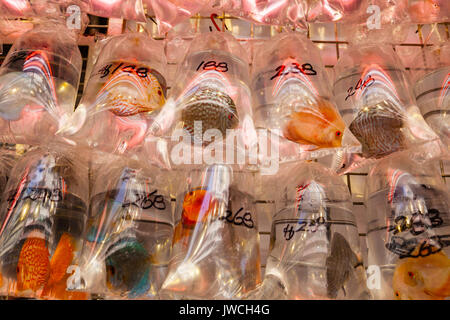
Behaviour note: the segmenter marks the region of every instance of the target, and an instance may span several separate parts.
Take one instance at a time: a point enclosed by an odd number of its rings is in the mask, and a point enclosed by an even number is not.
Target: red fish
[[[314,145],[320,148],[327,148],[340,147],[345,126],[344,122],[335,108],[330,102],[321,99],[316,106],[305,107],[301,110],[291,114],[290,119],[285,126],[283,134],[286,138],[299,144]]]
[[[185,196],[183,204],[183,208],[182,219],[183,224],[191,226],[198,222],[205,222],[207,218],[208,214],[213,206],[214,199],[213,201],[211,194],[205,190],[195,190],[190,192]]]
[[[74,255],[74,240],[68,233],[64,233],[61,237],[59,242],[51,259],[50,264],[50,276],[48,281],[48,285],[50,286],[62,280],[66,273],[68,268],[72,262]]]
[[[45,285],[50,275],[50,268],[49,253],[45,239],[39,238],[27,238],[21,250],[17,267],[17,287],[18,291],[24,291],[30,289],[33,291],[37,291]]]

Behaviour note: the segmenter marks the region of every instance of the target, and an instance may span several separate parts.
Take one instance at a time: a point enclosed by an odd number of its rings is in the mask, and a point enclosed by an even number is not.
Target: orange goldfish
[[[314,145],[320,148],[325,147],[341,147],[342,136],[345,129],[345,124],[334,106],[328,101],[321,99],[316,106],[305,107],[300,111],[295,112],[290,115],[290,119],[285,126],[283,134],[286,138],[299,144]]]
[[[193,225],[197,222],[205,222],[211,207],[212,207],[213,201],[211,194],[205,190],[193,190],[187,194],[184,199],[183,206],[182,220],[185,225]]]
[[[443,300],[450,295],[450,259],[446,256],[444,252],[440,251],[425,257],[420,257],[407,258],[399,263],[395,270],[393,278],[393,288],[396,299],[425,300]]]
[[[2,275],[0,271],[0,287],[2,287],[3,283]]]
[[[20,291],[31,289],[32,291],[36,291],[45,285],[50,275],[50,268],[49,253],[45,239],[39,238],[27,238],[21,250],[17,267],[17,289]]]

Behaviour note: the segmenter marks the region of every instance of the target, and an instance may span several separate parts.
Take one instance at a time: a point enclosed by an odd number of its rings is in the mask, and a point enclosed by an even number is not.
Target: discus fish
[[[48,285],[50,286],[62,280],[66,274],[68,268],[71,264],[73,260],[74,254],[74,248],[75,244],[74,240],[68,233],[64,233],[61,237],[57,246],[50,261],[50,276],[48,281]]]
[[[345,238],[340,233],[334,232],[331,244],[331,254],[326,260],[327,288],[327,293],[328,297],[333,299],[337,297],[339,290],[344,289],[346,283],[354,276],[354,272],[359,272],[355,269],[359,268],[362,271],[364,271],[363,265],[361,261],[353,251]]]
[[[442,250],[438,252],[424,257],[411,257],[399,260],[394,273],[393,280],[393,287],[395,298],[399,300],[420,300],[442,300],[450,296],[450,260]],[[415,256],[420,248],[420,244],[411,255]]]
[[[150,270],[150,256],[146,249],[135,238],[130,237],[126,238],[123,238],[111,245],[106,252],[106,259],[105,259],[107,274],[107,284],[110,289],[124,291],[128,292],[128,297],[134,298],[146,293],[150,288],[149,276]]]
[[[50,268],[49,253],[45,239],[39,238],[27,238],[20,253],[17,269],[17,289],[20,291],[31,289],[32,291],[36,291],[45,285],[50,275]]]
[[[439,17],[439,15],[441,10],[439,0],[417,0],[410,4],[408,10],[411,18],[413,22],[418,23],[428,23],[439,22],[435,20]]]
[[[230,96],[218,90],[207,87],[202,87],[189,97],[182,111],[182,120],[184,124],[184,129],[187,130],[194,140],[201,140],[200,136],[194,136],[194,121],[202,121],[202,135],[209,129],[218,129],[225,137],[226,130],[236,128],[238,124],[237,110],[234,102]]]
[[[373,106],[368,106],[361,109],[350,125],[349,128],[362,145],[363,156],[367,158],[380,158],[405,148],[405,138],[402,132],[404,125],[402,117],[394,106],[387,102],[386,100]]]
[[[299,111],[292,113],[289,120],[284,128],[284,137],[299,144],[314,145],[320,148],[327,148],[340,147],[345,126],[344,122],[335,108],[331,103],[325,100],[320,99],[316,107],[305,107]]]
[[[111,112],[117,116],[124,117],[132,116],[140,113],[151,112],[162,107],[165,103],[164,90],[158,79],[156,71],[146,67],[141,67],[131,70],[130,66],[126,67],[127,63],[121,62],[114,62],[110,69],[115,70],[124,65],[117,73],[111,75],[99,91],[96,98],[97,104],[106,105]],[[140,70],[146,70],[142,73]]]
[[[183,203],[182,221],[184,225],[191,226],[198,222],[205,222],[210,211],[213,205],[214,200],[212,199],[212,195],[208,191],[200,189],[192,191],[186,194]]]

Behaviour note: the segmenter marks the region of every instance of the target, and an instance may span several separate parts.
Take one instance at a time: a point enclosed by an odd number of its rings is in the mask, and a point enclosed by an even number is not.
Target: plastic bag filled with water
[[[313,162],[305,162],[284,166],[274,187],[278,196],[275,206],[276,210],[273,216],[269,254],[266,264],[264,283],[248,297],[255,299],[370,299],[369,291],[366,286],[366,277],[360,249],[359,236],[355,218],[352,212],[352,205],[349,191],[342,179],[321,165]]]
[[[75,36],[63,23],[52,20],[37,23],[32,30],[25,33],[15,41],[0,69],[0,141],[14,143],[43,144],[57,132],[61,122],[71,115],[74,108],[79,82],[82,63],[81,55],[77,45]]]
[[[183,137],[183,141],[188,140],[187,143],[204,147],[212,141],[221,141],[236,136],[246,146],[256,143],[256,134],[252,118],[251,97],[249,86],[249,69],[247,53],[235,38],[231,34],[224,32],[211,32],[196,35],[192,41],[185,57],[178,67],[176,79],[171,94],[173,98],[168,101],[155,125],[156,131],[175,135],[181,131],[188,137]]]
[[[131,33],[111,37],[104,45],[94,66],[80,104],[70,119],[64,124],[59,133],[81,146],[88,146],[105,152],[118,153],[123,153],[128,150],[135,150],[143,143],[147,130],[152,123],[155,116],[165,103],[166,91],[167,86],[164,74],[166,63],[163,44],[141,33]]]
[[[143,167],[129,160],[117,159],[110,159],[106,168],[102,165],[95,168],[93,185],[90,200],[89,214],[85,236],[86,241],[82,253],[82,276],[86,283],[86,290],[97,296],[109,299],[150,299],[155,297],[165,277],[169,260],[173,233],[173,216],[169,188],[169,180],[167,171],[154,167]]]
[[[413,23],[417,23],[426,24],[440,22],[448,22],[450,19],[450,3],[446,0],[408,0],[408,11],[410,18]]]
[[[338,157],[335,165],[338,171],[344,173],[353,169],[359,165],[388,156],[393,153],[407,149],[412,150],[431,141],[438,141],[438,137],[425,122],[410,90],[410,82],[399,58],[393,50],[391,46],[366,42],[361,45],[354,43],[338,61],[335,67],[335,79],[333,89],[336,103],[343,118],[351,133],[361,143],[362,151],[353,157]],[[440,152],[436,153],[425,151],[431,156],[437,156]]]
[[[385,159],[378,163],[369,173],[366,188],[366,198],[368,229],[367,233],[368,257],[368,284],[375,299],[436,300],[447,299],[450,295],[450,238],[449,193],[440,174],[438,163],[433,162],[419,163],[409,158],[409,154],[404,152]]]
[[[441,45],[429,47],[424,51],[425,57],[421,54],[417,56],[418,61],[416,65],[420,65],[423,60],[424,68],[415,74],[416,82],[414,86],[414,93],[419,107],[425,120],[428,124],[439,136],[444,145],[447,147],[447,151],[450,151],[450,67],[450,42],[441,43]]]
[[[260,265],[259,238],[253,193],[253,183],[252,172],[233,171],[231,167],[226,165],[211,165],[192,169],[187,175],[185,183],[180,183],[180,192],[177,197],[176,217],[176,223],[172,246],[172,255],[169,267],[169,272],[161,290],[161,297],[165,299],[240,299],[260,282]]]
[[[268,129],[279,135],[279,146],[280,160],[320,157],[334,152],[334,148],[340,148],[345,145],[350,147],[353,141],[354,146],[358,146],[360,142],[345,138],[346,126],[333,101],[330,83],[320,56],[320,51],[307,37],[298,33],[282,33],[254,48],[255,53],[252,68],[252,87],[254,106],[255,124],[257,128]]]
[[[87,169],[84,163],[71,153],[58,151],[53,146],[53,150],[37,149],[30,151],[18,161],[14,167],[2,197],[0,237],[0,289],[2,296],[65,300],[70,299],[88,299],[88,294],[83,290],[80,278],[79,257],[82,245],[82,237],[87,216],[87,198],[88,194]]]

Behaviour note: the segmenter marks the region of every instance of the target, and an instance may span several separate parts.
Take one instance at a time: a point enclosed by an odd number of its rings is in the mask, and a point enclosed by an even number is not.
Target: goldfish
[[[3,283],[3,279],[1,271],[0,273],[0,287],[2,287]]]
[[[362,152],[364,157],[371,158],[380,158],[405,148],[405,138],[402,132],[404,125],[402,117],[398,110],[389,101],[384,101],[373,106],[369,106],[362,108],[349,126],[350,130],[362,145]]]
[[[334,106],[329,102],[323,99],[318,101],[316,106],[303,107],[300,111],[294,112],[290,115],[289,120],[286,124],[283,130],[283,134],[286,139],[299,143],[299,144],[314,145],[320,148],[327,148],[340,147],[341,145],[343,133],[345,129],[345,124]]]
[[[224,137],[227,129],[233,129],[237,127],[238,123],[237,110],[234,102],[230,96],[223,92],[213,88],[207,87],[201,87],[190,96],[183,108],[181,117],[184,124],[184,129],[192,136],[194,140],[201,140],[202,137],[194,136],[194,129],[195,121],[202,121],[202,136],[208,129],[218,129]]]
[[[442,250],[424,257],[409,257],[400,260],[395,269],[393,279],[393,287],[395,298],[399,300],[442,300],[450,296],[450,260]],[[413,251],[412,255],[415,256],[420,249],[420,245]]]
[[[27,238],[21,250],[17,267],[17,289],[20,291],[24,291],[30,289],[33,291],[37,291],[45,285],[50,275],[50,268],[49,253],[45,239],[39,238]]]
[[[144,246],[133,237],[127,237],[119,240],[114,243],[107,249],[105,262],[107,274],[107,286],[112,290],[127,291],[129,298],[135,298],[146,293],[150,288],[149,276],[150,272],[151,258]]]
[[[183,204],[182,220],[184,225],[191,226],[198,222],[205,222],[207,218],[209,212],[212,207],[213,201],[211,194],[207,190],[198,189],[190,192],[186,194],[184,199]]]

